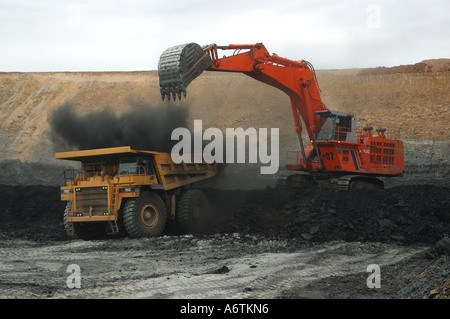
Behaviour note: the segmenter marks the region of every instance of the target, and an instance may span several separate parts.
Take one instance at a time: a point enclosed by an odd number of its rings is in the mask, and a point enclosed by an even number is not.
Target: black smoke
[[[186,122],[187,114],[187,107],[171,105],[167,106],[135,105],[126,113],[118,115],[108,108],[83,115],[78,115],[76,111],[76,105],[72,103],[65,103],[57,108],[48,119],[51,129],[51,137],[57,151],[78,150],[112,147],[129,146],[136,149],[164,152],[169,152],[178,141],[171,141],[171,132],[178,127],[188,127]]]

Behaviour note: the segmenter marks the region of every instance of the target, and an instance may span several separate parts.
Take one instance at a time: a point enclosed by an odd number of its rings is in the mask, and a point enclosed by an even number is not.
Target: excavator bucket
[[[161,96],[164,101],[166,95],[170,101],[171,95],[174,101],[178,97],[181,101],[181,92],[186,98],[186,89],[190,82],[200,75],[203,71],[211,66],[212,61],[208,53],[203,50],[201,46],[195,43],[190,43],[186,44],[174,46],[165,50],[162,54],[159,61],[158,68]]]

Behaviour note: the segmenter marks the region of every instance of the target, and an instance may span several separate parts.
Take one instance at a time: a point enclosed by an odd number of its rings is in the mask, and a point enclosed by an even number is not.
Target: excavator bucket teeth
[[[189,43],[187,44],[179,45],[166,49],[162,54],[159,61],[158,68],[161,96],[163,100],[167,96],[170,101],[171,97],[175,100],[177,96],[181,101],[181,93],[186,97],[186,89],[190,82],[200,75],[203,71],[211,66],[212,62],[209,54],[202,49],[201,46],[195,43]]]

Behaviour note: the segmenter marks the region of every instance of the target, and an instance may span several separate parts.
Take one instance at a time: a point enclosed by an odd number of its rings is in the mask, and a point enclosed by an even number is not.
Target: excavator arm
[[[257,80],[277,88],[286,93],[290,98],[294,121],[297,134],[301,134],[302,127],[299,115],[304,121],[310,140],[315,140],[323,122],[321,117],[314,112],[327,111],[327,109],[320,99],[320,92],[312,65],[304,60],[296,61],[283,58],[275,54],[271,55],[262,43],[252,44],[220,46],[214,44],[201,47],[195,42],[166,49],[161,56],[158,67],[162,100],[166,97],[175,99],[180,98],[182,93],[186,97],[186,89],[190,82],[200,75],[204,70],[211,71],[236,72],[243,73]],[[233,51],[232,55],[220,58],[217,50]],[[242,49],[247,51],[241,53]]]

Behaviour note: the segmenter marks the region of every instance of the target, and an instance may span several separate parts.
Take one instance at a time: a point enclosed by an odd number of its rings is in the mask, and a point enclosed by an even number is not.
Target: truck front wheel
[[[166,213],[165,206],[161,198],[156,193],[150,192],[144,192],[137,198],[128,199],[124,206],[123,215],[123,222],[128,235],[135,238],[146,237],[156,237],[161,235],[164,230],[166,223]]]

